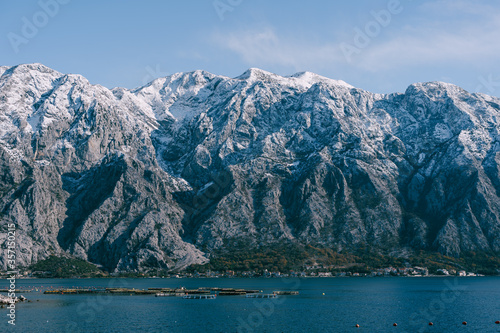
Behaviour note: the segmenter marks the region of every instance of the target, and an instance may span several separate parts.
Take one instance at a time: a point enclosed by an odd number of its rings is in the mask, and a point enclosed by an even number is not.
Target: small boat
[[[185,299],[215,299],[216,297],[217,296],[213,294],[207,295],[201,295],[198,294],[194,295],[186,295],[182,297]]]

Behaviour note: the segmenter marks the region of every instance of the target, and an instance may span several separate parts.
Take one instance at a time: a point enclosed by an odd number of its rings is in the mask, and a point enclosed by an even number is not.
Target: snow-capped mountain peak
[[[348,88],[353,88],[355,87],[341,80],[334,80],[314,73],[305,71],[307,72],[302,72],[296,73],[290,76],[290,78],[295,78],[301,81],[306,86],[310,86],[316,83],[321,82],[328,84],[345,87]]]
[[[470,93],[456,86],[439,82],[413,84],[403,93],[377,95],[306,71],[285,77],[253,68],[235,79],[202,71],[172,74],[136,89],[107,89],[76,75],[65,75],[39,64],[0,68],[0,209],[3,223],[16,223],[20,249],[19,263],[27,265],[47,256],[50,252],[72,254],[115,270],[169,268],[205,262],[211,252],[241,241],[254,247],[286,242],[320,245],[346,252],[364,244],[383,252],[408,252],[424,249],[457,256],[469,250],[500,254],[500,122],[500,98]]]

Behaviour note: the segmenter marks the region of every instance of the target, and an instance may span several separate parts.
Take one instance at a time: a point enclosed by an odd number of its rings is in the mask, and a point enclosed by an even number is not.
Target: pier
[[[246,296],[250,298],[275,298],[279,295],[298,295],[298,291],[275,291],[271,294],[263,294],[262,291],[257,290],[230,288],[207,288],[187,289],[183,287],[177,288],[150,288],[146,289],[114,288],[70,288],[50,289],[43,292],[45,294],[71,295],[100,294],[105,294],[129,296],[140,295],[153,295],[157,297],[173,297],[196,296]]]
[[[214,294],[210,294],[212,295],[184,295],[183,298],[186,299],[216,299],[216,295]]]
[[[156,293],[155,296],[158,297],[182,297],[186,295],[185,293]]]
[[[279,296],[276,294],[263,294],[260,293],[256,294],[248,294],[247,293],[246,298],[276,298]]]
[[[3,288],[1,290],[0,288],[0,293],[6,293],[13,292],[17,294],[20,293],[28,293],[33,291],[28,289],[23,290],[19,289],[11,290]]]
[[[299,292],[297,291],[274,291],[273,293],[277,295],[299,295]]]

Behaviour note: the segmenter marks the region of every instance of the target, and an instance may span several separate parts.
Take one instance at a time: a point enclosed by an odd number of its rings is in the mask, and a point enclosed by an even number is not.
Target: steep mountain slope
[[[348,250],[364,244],[395,254],[421,248],[457,256],[466,251],[500,252],[499,99],[479,94],[470,94],[456,86],[437,82],[411,85],[404,94],[378,95],[307,72],[284,77],[253,68],[233,79],[201,71],[175,74],[134,90],[94,86],[81,76],[61,74],[40,64],[0,67],[0,208],[3,229],[10,222],[17,223],[20,264],[28,264],[52,254],[68,253],[101,265],[110,270],[146,270],[150,268],[181,268],[193,263],[204,263],[214,249],[229,249],[242,240],[256,247],[283,242],[324,244],[339,250]]]

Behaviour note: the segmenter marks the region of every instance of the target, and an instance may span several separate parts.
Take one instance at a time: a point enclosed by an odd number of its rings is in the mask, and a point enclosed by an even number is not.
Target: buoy
[[[431,322],[429,322],[429,326],[432,326],[435,325]]]
[[[500,321],[497,321],[494,323],[499,324],[500,324]]]
[[[461,324],[466,325],[467,325],[467,322],[465,321]]]
[[[322,295],[325,295],[325,293],[322,293]]]
[[[358,324],[356,324],[355,327],[358,328],[361,326]]]
[[[394,323],[393,325],[394,327],[398,326],[397,323]]]

